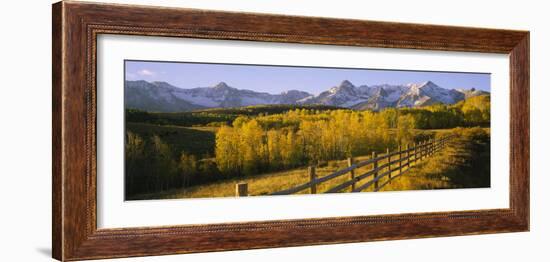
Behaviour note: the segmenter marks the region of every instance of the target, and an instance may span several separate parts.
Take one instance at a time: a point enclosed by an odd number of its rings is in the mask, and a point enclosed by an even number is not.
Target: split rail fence
[[[311,194],[316,194],[318,185],[328,181],[346,175],[350,176],[348,180],[333,187],[322,193],[338,193],[351,187],[351,192],[361,192],[372,186],[374,192],[378,191],[393,180],[407,172],[412,166],[425,159],[432,156],[446,147],[453,136],[449,136],[439,139],[432,139],[420,142],[411,146],[407,145],[405,147],[399,146],[396,152],[390,152],[388,148],[385,153],[378,155],[373,151],[371,158],[360,162],[355,162],[353,158],[347,158],[348,167],[321,177],[317,177],[315,165],[308,167],[309,178],[308,182],[288,189],[275,192],[269,195],[285,195],[294,194],[309,189]],[[236,196],[248,196],[248,183],[238,183],[236,186]],[[372,165],[370,169],[364,173],[358,174],[358,169],[368,165]],[[389,177],[384,182],[380,181],[385,177]],[[358,183],[365,181],[362,185]]]

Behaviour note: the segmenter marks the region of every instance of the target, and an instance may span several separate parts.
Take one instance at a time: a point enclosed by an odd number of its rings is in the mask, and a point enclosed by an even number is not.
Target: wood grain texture
[[[489,233],[525,231],[529,229],[529,32],[518,31],[350,20],[224,12],[183,9],[72,2],[60,2],[53,5],[53,33],[52,60],[53,66],[52,117],[53,227],[52,242],[54,258],[65,261],[74,260],[243,249],[324,244]],[[174,226],[143,228],[97,229],[96,220],[96,44],[98,34],[117,34],[258,41],[433,50],[502,53],[510,55],[511,119],[510,208],[489,210],[309,219],[259,222]]]
[[[510,54],[510,96],[511,106],[510,113],[511,117],[510,122],[510,139],[511,143],[510,158],[510,175],[511,194],[510,199],[511,209],[515,211],[517,217],[522,219],[522,223],[529,229],[529,191],[530,187],[529,170],[530,125],[529,90],[530,80],[529,33],[526,33],[525,37],[519,42]]]
[[[61,125],[62,119],[61,114],[62,110],[61,108],[62,94],[61,96],[62,84],[61,78],[62,72],[62,35],[61,30],[62,26],[61,11],[61,4],[53,5],[52,12],[52,66],[52,155],[52,184],[52,246],[52,257],[61,257],[62,251],[62,230],[63,216],[61,211],[63,202],[62,197],[63,192],[62,187],[62,179],[61,166],[62,158],[61,153],[62,129]]]

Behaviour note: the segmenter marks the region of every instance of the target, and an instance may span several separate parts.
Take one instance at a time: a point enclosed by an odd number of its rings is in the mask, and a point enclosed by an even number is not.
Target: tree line
[[[335,110],[328,112],[317,112],[313,110],[302,109],[290,111],[282,114],[263,116],[254,118],[240,117],[235,120],[232,126],[225,126],[220,128],[216,135],[216,164],[221,173],[230,176],[248,175],[284,169],[348,157],[367,154],[373,151],[379,151],[395,147],[401,143],[412,143],[413,139],[412,129],[414,120],[411,115],[402,115],[397,117],[394,122],[388,121],[387,113],[359,112],[348,110]],[[390,130],[393,126],[397,130]]]
[[[475,126],[486,127],[490,126],[490,96],[486,95],[469,98],[453,105],[446,105],[440,104],[419,108],[405,108],[399,109],[399,113],[402,114],[412,115],[415,121],[414,126],[418,129],[438,129],[460,127],[473,127]]]
[[[183,151],[178,154],[174,154],[172,146],[166,143],[157,135],[144,138],[132,132],[126,132],[125,155],[125,195],[127,199],[134,195],[138,194],[158,192],[174,188],[184,188],[194,185],[201,184],[219,179],[220,174],[213,159],[209,158],[205,158],[201,159],[198,155],[190,154]],[[180,156],[174,159],[174,155]]]

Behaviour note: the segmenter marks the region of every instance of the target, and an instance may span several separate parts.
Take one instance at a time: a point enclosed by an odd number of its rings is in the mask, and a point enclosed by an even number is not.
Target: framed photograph
[[[53,4],[53,257],[61,261],[337,243],[523,231],[529,231],[529,32],[506,30],[289,16],[75,2]]]

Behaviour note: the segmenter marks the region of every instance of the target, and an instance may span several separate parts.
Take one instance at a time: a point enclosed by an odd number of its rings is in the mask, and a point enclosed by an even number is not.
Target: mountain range
[[[277,94],[235,88],[221,82],[214,86],[185,89],[179,88],[165,82],[149,82],[142,80],[135,81],[125,81],[125,107],[156,112],[173,112],[186,111],[209,108],[224,108],[257,105],[284,104],[320,104],[362,110],[378,110],[389,107],[418,107],[440,103],[445,104],[453,104],[470,97],[489,94],[488,92],[474,89],[445,89],[430,81],[418,84],[392,85],[386,84],[369,86],[365,85],[357,86],[346,80],[335,86],[317,95],[298,90],[291,90]]]

